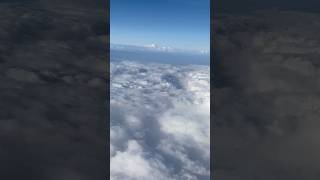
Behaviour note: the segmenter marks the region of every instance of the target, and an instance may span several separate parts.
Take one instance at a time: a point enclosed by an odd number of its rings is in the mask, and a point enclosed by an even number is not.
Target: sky
[[[208,50],[210,45],[210,0],[128,0],[110,0],[110,15],[111,43],[118,44],[141,45],[147,45],[156,44],[162,46],[169,46],[174,48],[190,50]]]

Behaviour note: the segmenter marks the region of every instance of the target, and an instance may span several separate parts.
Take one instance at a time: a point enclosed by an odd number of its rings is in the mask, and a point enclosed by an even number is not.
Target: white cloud
[[[111,142],[110,146],[111,150],[111,179],[115,180],[122,179],[142,180],[146,179],[151,180],[188,180],[209,179],[210,149],[210,116],[209,112],[210,105],[209,92],[210,88],[209,71],[209,67],[197,65],[176,66],[165,64],[141,64],[134,62],[127,61],[123,62],[111,62]]]

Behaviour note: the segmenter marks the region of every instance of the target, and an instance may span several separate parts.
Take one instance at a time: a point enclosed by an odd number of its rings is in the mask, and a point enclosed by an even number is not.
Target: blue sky
[[[210,45],[210,0],[110,0],[111,13],[110,15],[111,25],[111,43],[119,44],[140,45],[147,45],[154,44],[173,47],[173,48],[199,50],[208,50]]]

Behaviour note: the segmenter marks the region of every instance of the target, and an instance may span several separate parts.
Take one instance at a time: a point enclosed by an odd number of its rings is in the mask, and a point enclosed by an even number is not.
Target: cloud
[[[210,53],[206,50],[197,50],[181,49],[175,48],[168,46],[153,44],[141,46],[142,45],[131,45],[117,44],[111,43],[110,45],[110,49],[114,51],[119,50],[117,51],[135,52],[133,53],[142,52],[153,52],[172,53],[177,53],[201,55],[207,55]]]
[[[20,4],[0,3],[1,17],[0,37],[1,41],[0,50],[0,67],[1,71],[0,78],[1,82],[0,89],[0,141],[1,145],[0,152],[0,179],[34,179],[63,180],[106,179],[107,157],[105,150],[106,137],[105,135],[107,114],[105,104],[107,98],[106,89],[106,75],[107,55],[104,48],[106,44],[100,40],[106,36],[107,32],[103,35],[97,33],[95,24],[104,23],[107,18],[95,11],[80,11],[76,9],[55,8],[54,12],[47,8],[33,4]]]
[[[111,141],[110,145],[111,151],[111,179],[148,179],[156,180],[185,179],[196,180],[209,179],[210,138],[209,103],[209,66],[192,65],[178,66],[166,64],[145,63],[143,64],[131,61],[111,62]]]
[[[216,179],[298,179],[317,179],[319,175],[319,162],[317,153],[320,147],[317,140],[319,125],[319,81],[319,37],[316,31],[319,27],[320,16],[316,14],[289,12],[266,11],[256,13],[250,16],[217,16],[214,23],[215,30],[217,59],[213,72],[215,80],[213,94],[213,117],[215,125],[213,131],[214,146],[213,155],[215,171],[213,175]]]

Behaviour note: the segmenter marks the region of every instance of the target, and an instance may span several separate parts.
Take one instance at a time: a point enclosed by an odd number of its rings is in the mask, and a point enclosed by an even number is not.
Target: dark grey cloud
[[[253,180],[258,179],[262,180],[266,179],[318,179],[320,171],[320,160],[317,153],[320,149],[318,140],[320,124],[319,119],[319,75],[320,39],[318,33],[319,29],[320,15],[311,13],[275,11],[256,12],[250,16],[218,16],[214,19],[215,39],[216,64],[213,73],[215,80],[212,94],[213,110],[212,118],[215,124],[212,130],[214,146],[212,157],[214,168],[213,179],[228,179],[233,180],[242,179]]]
[[[93,10],[97,10],[104,11],[106,14],[108,10],[107,8],[109,5],[109,0],[33,0],[40,4],[48,8],[52,8],[52,9],[56,7],[72,9],[76,8],[77,9],[83,11]]]
[[[297,0],[240,0],[242,1],[236,0],[218,0],[211,2],[214,6],[215,14],[216,12],[221,13],[250,13],[254,11],[259,10],[277,8],[283,10],[294,10],[298,11],[317,12],[320,7],[320,2],[317,0],[307,0],[303,1]]]
[[[108,18],[105,14],[95,10],[82,11],[76,8],[49,8],[40,4],[34,4],[0,3],[0,37],[1,41],[0,50],[0,110],[0,179],[35,179],[62,180],[107,179],[107,150],[106,145],[107,137],[106,133],[107,123],[107,95],[106,91],[107,67]]]

